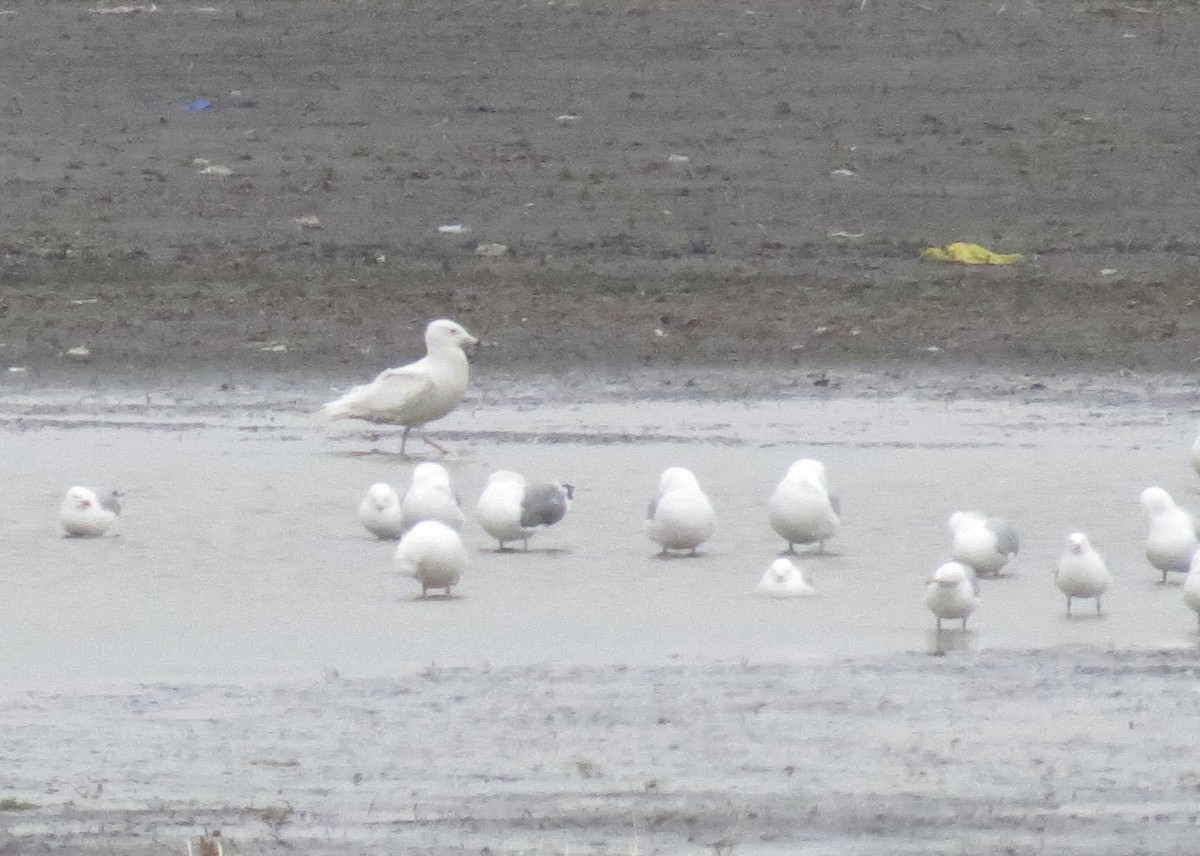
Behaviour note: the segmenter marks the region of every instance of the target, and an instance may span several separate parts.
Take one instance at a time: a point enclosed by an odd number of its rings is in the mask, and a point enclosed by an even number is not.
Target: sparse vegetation
[[[300,766],[300,762],[295,758],[281,759],[262,758],[250,760],[250,765],[255,766],[283,768],[296,767]]]
[[[36,804],[16,798],[10,797],[0,799],[0,811],[24,811],[34,809],[38,807]]]
[[[274,835],[278,837],[281,829],[293,817],[295,810],[291,804],[286,802],[282,804],[250,809],[248,811],[269,827]]]
[[[584,758],[576,758],[573,762],[574,769],[581,778],[588,779],[599,777],[601,772],[598,766],[594,761]]]

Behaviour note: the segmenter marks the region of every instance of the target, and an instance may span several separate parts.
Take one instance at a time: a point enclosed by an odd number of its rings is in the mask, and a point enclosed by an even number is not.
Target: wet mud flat
[[[288,387],[120,390],[12,391],[0,410],[7,445],[18,453],[3,464],[11,568],[0,688],[0,849],[14,853],[194,854],[222,853],[643,854],[1192,853],[1198,831],[1193,726],[1199,704],[1195,616],[1142,564],[1135,489],[1151,472],[1187,501],[1196,493],[1185,452],[1193,431],[1185,387],[1164,382],[1165,399],[1117,382],[1083,378],[1054,392],[979,379],[1000,397],[948,400],[945,377],[925,399],[840,395],[761,402],[681,399],[580,401],[545,379],[514,399],[489,383],[437,433],[457,448],[446,462],[470,497],[497,464],[581,476],[577,503],[559,531],[543,535],[532,553],[498,557],[469,529],[473,565],[459,600],[423,603],[387,570],[391,546],[366,538],[350,510],[379,473],[399,483],[412,464],[396,460],[397,433],[372,437],[310,423],[322,391]],[[797,605],[753,597],[750,587],[779,547],[759,518],[763,493],[802,448],[828,460],[852,515],[831,556],[803,560],[816,572],[820,596]],[[920,592],[945,540],[942,510],[965,496],[953,473],[973,473],[973,496],[1020,512],[1026,548],[1011,578],[989,584],[970,632],[934,634]],[[722,513],[722,528],[701,560],[656,561],[634,513],[659,466],[684,458],[703,471]],[[1102,619],[1067,620],[1045,569],[1079,508],[1087,509],[1119,574]],[[121,536],[83,543],[58,538],[51,521],[59,480],[84,471],[130,486]],[[700,389],[735,386],[735,377],[701,374]]]
[[[681,656],[685,662],[860,657],[930,649],[924,587],[928,574],[946,559],[948,515],[964,508],[1005,515],[1020,531],[1023,549],[1003,580],[989,582],[962,648],[1020,650],[1078,644],[1121,650],[1194,645],[1196,622],[1175,585],[1161,586],[1144,557],[1145,522],[1136,498],[1149,483],[1163,486],[1186,508],[1196,507],[1197,478],[1187,459],[1195,428],[1185,385],[1154,396],[1097,378],[1066,385],[1065,398],[1047,391],[947,399],[946,386],[931,382],[931,396],[808,394],[765,399],[665,398],[580,400],[577,385],[541,378],[521,388],[481,378],[468,402],[429,430],[452,450],[442,458],[414,439],[413,453],[435,455],[470,509],[491,472],[501,468],[576,485],[575,503],[564,521],[532,539],[530,552],[495,553],[495,542],[471,519],[461,532],[472,559],[454,602],[412,602],[417,590],[390,565],[395,544],[370,537],[354,514],[368,486],[383,480],[403,488],[417,463],[397,457],[400,431],[326,423],[312,415],[327,392],[287,387],[189,389],[184,383],[143,389],[15,392],[0,404],[0,427],[9,455],[0,465],[11,618],[0,625],[0,686],[61,690],[135,683],[256,684],[311,680],[330,669],[352,678],[385,678],[429,666],[606,665],[653,666]],[[806,455],[824,460],[842,504],[845,524],[825,554],[799,557],[819,594],[801,603],[755,597],[753,587],[784,545],[767,523],[765,501],[791,462]],[[662,561],[643,530],[646,505],[663,468],[691,467],[718,509],[718,530],[697,559]],[[1117,575],[1101,620],[1068,621],[1050,575],[1070,531],[1086,531]],[[92,541],[62,538],[54,518],[64,490],[75,482],[123,490],[125,507],[116,535]],[[738,386],[737,375],[701,375],[690,391]]]
[[[939,658],[921,654],[783,665],[753,662],[700,665],[426,669],[394,680],[346,680],[332,674],[313,683],[266,686],[156,685],[102,694],[50,693],[6,694],[0,704],[6,793],[33,805],[0,814],[0,847],[10,853],[183,854],[220,839],[224,853],[598,853],[926,854],[941,853],[1191,854],[1199,834],[1196,800],[1200,777],[1193,762],[1199,664],[1194,651],[1112,653],[1083,647],[1046,652],[995,651]]]

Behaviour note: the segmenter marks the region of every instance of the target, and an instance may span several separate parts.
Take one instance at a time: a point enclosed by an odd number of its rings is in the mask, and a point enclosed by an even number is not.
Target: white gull
[[[787,552],[793,553],[796,544],[818,544],[818,552],[824,552],[825,541],[835,535],[840,524],[838,501],[829,493],[824,463],[811,459],[800,459],[791,465],[782,481],[775,488],[768,502],[769,521],[774,531],[788,543]]]
[[[1067,599],[1067,615],[1071,616],[1072,600],[1076,598],[1085,599],[1094,598],[1096,602],[1096,614],[1101,614],[1101,596],[1110,588],[1113,578],[1103,558],[1091,545],[1085,534],[1077,532],[1068,536],[1066,549],[1058,561],[1054,580],[1057,586]]]
[[[1198,619],[1200,619],[1200,549],[1194,553],[1190,562],[1188,574],[1184,581],[1182,593],[1185,604],[1197,613]]]
[[[452,487],[449,474],[445,467],[433,462],[422,462],[414,469],[410,485],[401,498],[401,528],[406,530],[423,520],[437,520],[457,530],[461,529],[465,519],[460,502]]]
[[[1015,528],[1004,518],[989,516],[969,511],[960,511],[950,515],[948,527],[952,535],[951,558],[968,566],[979,576],[996,576],[1005,565],[1019,552],[1019,539]]]
[[[970,567],[957,561],[951,561],[940,566],[928,581],[926,592],[926,605],[936,617],[938,631],[942,629],[942,620],[961,620],[964,631],[968,617],[972,614],[979,602],[977,578]]]
[[[802,569],[788,558],[777,558],[766,570],[756,587],[758,593],[775,598],[786,598],[812,596],[816,593],[814,586],[805,578]]]
[[[698,547],[710,538],[716,528],[716,514],[711,502],[700,486],[694,474],[682,467],[671,467],[661,473],[656,493],[649,506],[644,528],[650,538],[662,548],[659,555],[666,555],[670,551],[688,551],[695,556]]]
[[[464,349],[479,342],[464,328],[452,320],[440,319],[430,323],[425,331],[426,356],[415,362],[400,367],[383,370],[371,383],[354,387],[341,397],[324,405],[320,412],[333,419],[354,418],[377,423],[404,425],[400,453],[404,455],[408,436],[411,429],[447,415],[461,402],[468,384],[469,366]],[[443,452],[444,448],[426,438],[426,442]]]
[[[507,542],[521,540],[527,551],[529,538],[534,534],[561,521],[566,514],[573,498],[574,488],[571,484],[552,482],[527,485],[525,477],[513,471],[500,470],[492,473],[475,506],[475,518],[482,528],[498,542],[498,551],[505,551]]]
[[[426,597],[430,589],[443,589],[447,596],[452,595],[452,587],[459,582],[469,563],[468,554],[457,531],[437,521],[423,521],[418,523],[401,538],[394,556],[394,565],[402,572],[416,579],[422,586],[421,597]]]
[[[1162,580],[1165,584],[1169,572],[1188,573],[1193,554],[1200,545],[1191,515],[1177,506],[1169,494],[1161,488],[1153,486],[1143,490],[1140,496],[1140,502],[1146,514],[1149,528],[1145,545],[1146,556],[1151,565],[1162,573]]]
[[[387,483],[376,483],[370,487],[360,503],[358,510],[359,520],[370,533],[382,540],[394,540],[400,537],[403,531],[400,500],[396,491]]]
[[[59,515],[60,524],[67,535],[75,537],[94,537],[103,535],[112,529],[116,523],[121,510],[119,494],[115,491],[101,497],[92,489],[81,486],[73,486],[67,492],[60,506]]]

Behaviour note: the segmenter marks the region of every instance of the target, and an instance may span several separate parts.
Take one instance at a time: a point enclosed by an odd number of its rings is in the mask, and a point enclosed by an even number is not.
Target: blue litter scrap
[[[208,109],[212,106],[212,102],[206,99],[198,99],[186,105],[184,109],[191,111],[200,111]]]

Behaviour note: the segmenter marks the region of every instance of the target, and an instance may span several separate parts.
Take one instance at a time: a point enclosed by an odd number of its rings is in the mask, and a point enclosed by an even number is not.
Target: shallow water
[[[0,623],[0,686],[9,689],[83,688],[148,682],[266,684],[325,676],[382,677],[429,667],[797,660],[956,648],[1044,648],[1078,643],[1116,649],[1194,646],[1197,622],[1175,585],[1161,586],[1141,555],[1144,525],[1136,496],[1149,483],[1163,486],[1185,505],[1199,505],[1187,454],[1194,428],[1190,415],[1156,406],[842,397],[726,402],[580,402],[527,396],[508,406],[487,395],[436,426],[457,488],[470,505],[491,469],[505,468],[577,485],[576,502],[564,523],[532,539],[530,553],[495,554],[484,533],[470,522],[464,533],[474,559],[454,601],[416,601],[417,585],[391,571],[392,543],[373,540],[357,522],[354,508],[372,481],[406,482],[413,463],[397,459],[398,431],[370,439],[349,423],[326,426],[308,414],[322,394],[251,397],[119,391],[10,396],[0,417],[7,455],[1,465],[6,620]],[[782,546],[765,521],[765,499],[788,465],[802,455],[822,458],[843,504],[844,529],[826,555],[801,558],[819,590],[816,598],[780,602],[753,595],[754,584]],[[967,633],[935,634],[923,601],[924,579],[946,557],[946,516],[965,507],[1013,518],[1024,540],[1010,577],[984,583],[983,601]],[[659,471],[671,464],[693,469],[719,509],[719,531],[699,558],[658,559],[640,524]],[[1085,530],[1117,575],[1098,620],[1085,602],[1070,621],[1050,575],[1067,533]],[[119,536],[85,541],[59,537],[54,516],[62,493],[72,483],[118,487],[127,493]],[[438,457],[417,438],[412,451]]]

